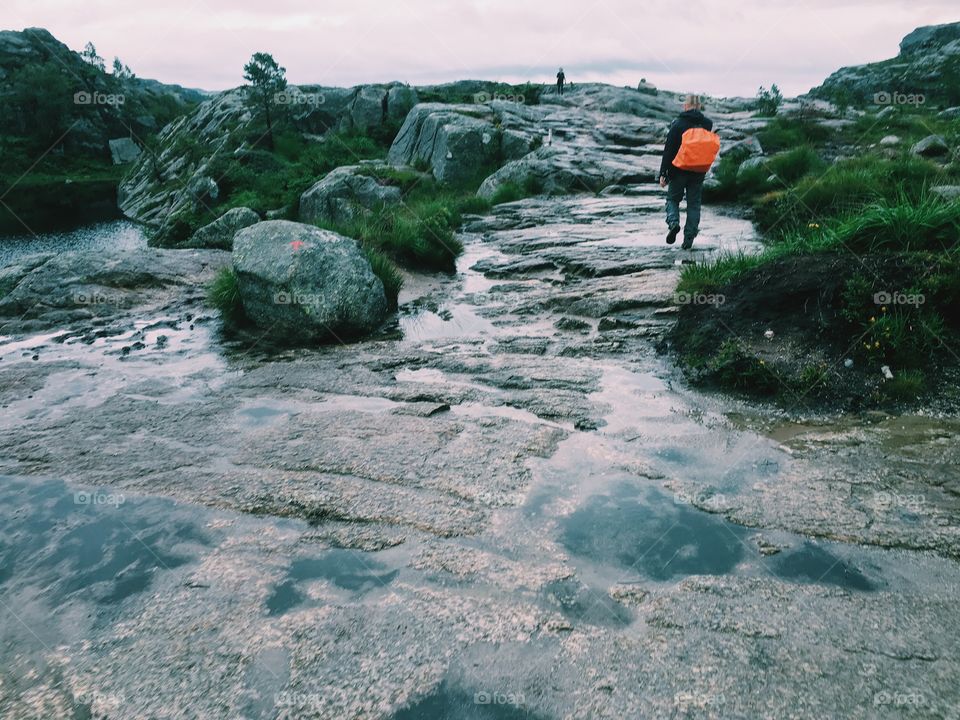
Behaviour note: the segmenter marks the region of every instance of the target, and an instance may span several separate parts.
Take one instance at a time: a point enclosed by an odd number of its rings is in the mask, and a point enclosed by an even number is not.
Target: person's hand
[[[661,188],[666,188],[668,183],[666,176],[661,176],[659,180],[659,185],[660,183]]]

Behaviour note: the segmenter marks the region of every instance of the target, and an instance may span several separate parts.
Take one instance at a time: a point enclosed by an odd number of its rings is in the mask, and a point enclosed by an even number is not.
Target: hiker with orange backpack
[[[684,97],[683,111],[671,124],[665,144],[659,177],[660,186],[667,189],[666,214],[669,231],[666,238],[667,244],[674,244],[680,231],[680,202],[686,194],[687,208],[682,248],[688,250],[692,248],[693,242],[699,231],[703,182],[706,174],[719,152],[720,139],[712,130],[713,122],[703,114],[700,96],[688,95]]]

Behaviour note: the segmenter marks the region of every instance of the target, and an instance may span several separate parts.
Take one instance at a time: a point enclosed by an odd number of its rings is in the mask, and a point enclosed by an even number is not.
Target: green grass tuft
[[[491,209],[492,205],[491,201],[476,195],[470,195],[461,200],[458,207],[458,211],[462,214],[485,214]]]
[[[491,199],[491,205],[497,205],[516,201],[525,198],[522,188],[517,183],[511,182],[507,182],[498,186]]]
[[[916,201],[902,194],[897,200],[881,199],[840,221],[833,232],[837,243],[855,252],[878,252],[882,251],[911,252],[924,251],[947,252],[955,248],[960,242],[960,203],[950,203],[928,195]]]
[[[382,282],[390,311],[396,310],[398,306],[398,297],[404,282],[403,275],[397,266],[386,256],[378,250],[370,248],[365,248],[364,253],[374,273]]]
[[[243,323],[245,319],[244,309],[238,286],[238,279],[232,268],[227,267],[220,270],[208,288],[208,300],[211,305],[220,311],[223,318],[228,324],[238,325]]]
[[[894,378],[885,382],[882,387],[885,394],[893,399],[906,401],[915,399],[923,395],[926,387],[925,375],[920,370],[908,370],[896,374]]]
[[[760,262],[760,258],[756,255],[736,254],[722,254],[704,263],[689,264],[683,266],[677,288],[677,293],[700,294],[709,294],[732,282],[744,273],[756,267]]]

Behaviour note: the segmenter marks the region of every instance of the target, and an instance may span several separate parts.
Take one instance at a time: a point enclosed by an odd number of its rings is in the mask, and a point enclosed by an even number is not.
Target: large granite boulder
[[[501,154],[501,130],[494,125],[492,112],[486,106],[448,105],[436,103],[419,104],[409,113],[388,154],[390,164],[414,166],[427,164],[438,182],[450,184],[462,183],[474,177],[478,169],[495,163]]]
[[[767,158],[763,156],[754,156],[746,159],[740,164],[737,170],[737,175],[738,179],[742,178],[749,172],[755,169],[764,167],[767,162]]]
[[[544,105],[575,106],[585,110],[606,113],[624,114],[664,121],[671,120],[679,111],[676,97],[671,93],[652,93],[638,92],[637,89],[590,83],[577,86],[562,97],[550,92],[540,95],[540,102]]]
[[[382,124],[387,113],[387,90],[374,86],[364,86],[359,89],[350,108],[349,118],[351,127],[358,132],[365,133]]]
[[[386,102],[387,110],[387,118],[392,121],[403,121],[412,108],[418,104],[419,100],[417,91],[408,85],[396,84],[391,86],[387,92]]]
[[[721,157],[730,156],[734,158],[745,158],[764,155],[764,151],[758,137],[750,135],[739,141],[729,144],[722,145],[719,153]]]
[[[299,220],[304,223],[331,222],[341,223],[349,221],[354,218],[358,210],[375,208],[400,203],[402,194],[398,187],[382,184],[373,176],[364,172],[365,166],[345,166],[333,170],[301,195],[299,210]]]
[[[923,26],[917,28],[903,38],[900,44],[900,55],[908,55],[920,52],[927,52],[938,49],[944,45],[960,39],[960,22],[946,24]]]
[[[250,208],[238,207],[230,210],[216,220],[200,228],[182,247],[232,250],[234,236],[240,230],[260,222],[260,216]]]
[[[340,340],[357,337],[376,329],[387,314],[387,303],[382,282],[373,272],[369,263],[355,240],[305,224],[278,220],[262,222],[240,231],[234,239],[233,264],[245,313],[254,324],[267,331],[275,342],[302,342]]]
[[[637,156],[612,154],[590,146],[554,146],[542,147],[517,160],[509,162],[484,180],[477,192],[478,197],[493,199],[500,188],[506,185],[516,185],[526,194],[560,194],[574,192],[598,192],[611,185],[618,184],[633,184],[653,181],[659,168],[660,158],[655,155],[643,155]]]

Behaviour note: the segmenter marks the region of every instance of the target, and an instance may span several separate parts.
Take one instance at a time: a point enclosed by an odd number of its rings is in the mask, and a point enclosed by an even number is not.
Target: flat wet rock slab
[[[689,255],[663,244],[659,194],[650,186],[630,186],[600,197],[535,198],[505,205],[468,222],[458,275],[415,286],[393,325],[371,342],[312,350],[277,350],[265,338],[225,338],[197,293],[180,293],[178,283],[209,277],[219,257],[157,255],[161,283],[135,262],[117,261],[114,274],[89,276],[125,297],[124,307],[66,315],[67,304],[34,313],[43,333],[9,332],[0,348],[0,649],[0,716],[22,718],[247,718],[954,717],[960,704],[955,421],[925,418],[780,427],[769,413],[743,423],[737,402],[688,392],[653,345],[670,322],[680,258],[704,259],[721,249],[752,251],[757,247],[750,224],[706,210],[697,249]],[[54,263],[36,277],[51,286]]]

